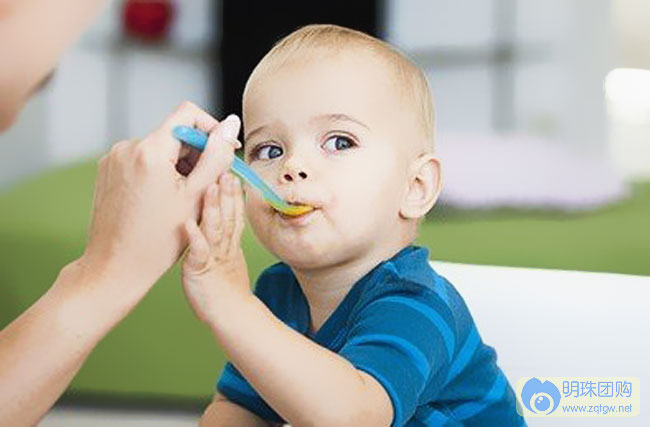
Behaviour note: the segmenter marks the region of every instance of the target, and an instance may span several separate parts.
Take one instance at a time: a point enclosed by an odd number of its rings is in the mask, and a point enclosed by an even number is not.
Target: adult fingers
[[[230,115],[218,125],[215,131],[210,134],[206,145],[195,167],[188,177],[188,186],[194,191],[203,192],[211,182],[214,182],[220,174],[226,171],[231,166],[234,155],[234,150],[237,146],[237,137],[241,124],[239,118],[235,115]]]
[[[142,141],[142,144],[156,146],[152,148],[164,154],[175,166],[178,161],[179,153],[182,145],[172,134],[173,128],[180,125],[195,127],[207,133],[211,131],[218,123],[216,119],[193,103],[186,101],[179,106],[173,113],[169,115],[160,127],[154,132]]]

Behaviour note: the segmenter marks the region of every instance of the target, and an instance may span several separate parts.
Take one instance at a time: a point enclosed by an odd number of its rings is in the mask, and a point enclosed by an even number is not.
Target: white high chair
[[[525,376],[546,377],[567,376],[578,377],[639,377],[643,390],[645,381],[650,381],[650,277],[602,273],[458,264],[433,261],[432,267],[455,286],[466,302],[484,342],[496,349],[499,364],[514,388],[518,379]],[[640,415],[628,418],[555,418],[548,420],[541,418],[526,418],[529,426],[545,425],[596,426],[603,425],[650,426],[650,396],[642,391]]]

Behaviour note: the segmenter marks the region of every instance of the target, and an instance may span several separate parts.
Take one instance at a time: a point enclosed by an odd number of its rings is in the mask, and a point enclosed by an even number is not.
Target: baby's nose
[[[287,172],[283,174],[283,180],[286,182],[290,182],[302,180],[306,179],[308,175],[305,171],[299,170],[301,171],[295,171]]]

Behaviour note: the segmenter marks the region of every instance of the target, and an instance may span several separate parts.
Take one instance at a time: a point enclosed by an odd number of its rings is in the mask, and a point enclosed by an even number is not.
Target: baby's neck
[[[381,262],[390,258],[409,243],[401,242],[392,245],[374,248],[366,254],[335,266],[317,269],[301,270],[291,267],[308,302],[311,319],[310,329],[312,333],[318,331],[325,322],[338,306],[355,283]]]

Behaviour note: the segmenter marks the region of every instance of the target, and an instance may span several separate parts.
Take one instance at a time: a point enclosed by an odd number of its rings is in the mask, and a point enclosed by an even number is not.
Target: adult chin
[[[25,79],[8,83],[0,88],[0,133],[2,133],[14,125],[28,101],[35,95],[43,91],[50,83],[55,72],[55,68],[45,73],[43,77],[37,80],[33,80],[33,75],[29,74],[25,74]]]
[[[13,126],[17,119],[19,115],[20,107],[13,105],[5,100],[4,99],[0,105],[0,133],[3,133]]]

